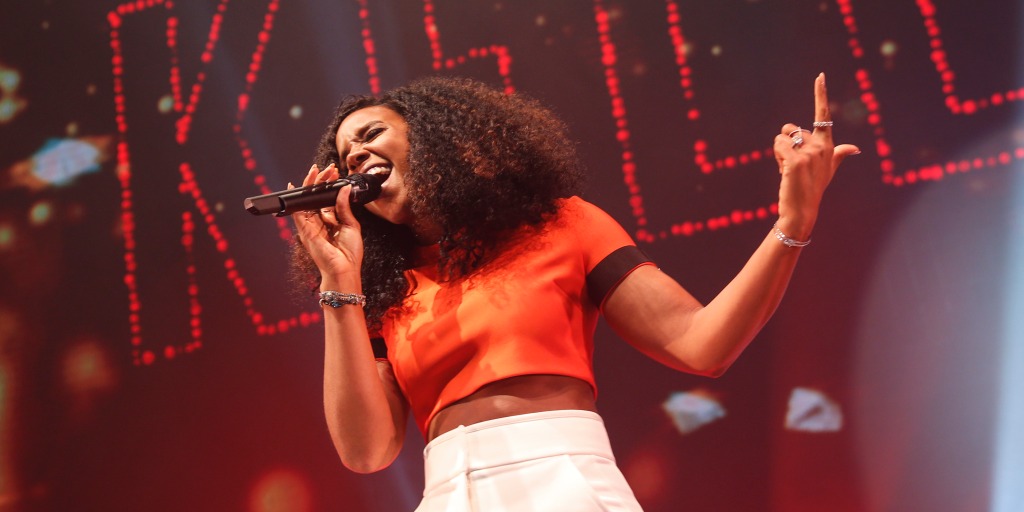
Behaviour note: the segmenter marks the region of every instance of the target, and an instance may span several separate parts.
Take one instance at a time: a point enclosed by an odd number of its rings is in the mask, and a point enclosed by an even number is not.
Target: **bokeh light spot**
[[[159,112],[165,114],[169,113],[173,110],[174,106],[174,101],[173,97],[169,94],[165,94],[158,100],[157,104],[157,108]]]
[[[289,112],[289,116],[294,119],[300,119],[303,113],[303,109],[301,105],[295,105],[290,108]]]
[[[882,43],[880,47],[880,52],[882,56],[889,58],[894,57],[898,50],[898,46],[896,42],[892,40],[887,40]]]
[[[267,473],[256,482],[251,493],[249,507],[250,512],[304,512],[312,510],[311,504],[312,500],[310,486],[306,477],[293,470],[287,469],[276,469]]]
[[[690,392],[674,392],[662,403],[662,409],[670,418],[677,429],[682,434],[689,434],[708,424],[723,418],[726,414],[724,407],[711,393],[700,390]]]
[[[0,366],[0,433],[3,429],[7,398],[6,396],[7,384],[7,370],[2,366]]]
[[[7,223],[0,224],[0,250],[5,250],[13,246],[15,238],[15,230],[13,226]]]
[[[108,390],[115,384],[114,370],[108,354],[95,340],[84,340],[72,345],[63,356],[62,372],[63,380],[66,387],[72,395],[79,399],[89,398],[96,393]]]
[[[21,80],[20,72],[14,69],[5,67],[0,63],[0,123],[7,123],[14,119],[17,114],[26,107],[27,103],[15,94]]]
[[[30,223],[37,226],[41,226],[47,222],[52,218],[53,210],[52,204],[48,201],[40,201],[33,205],[29,212],[29,219]]]
[[[662,454],[651,450],[643,450],[628,459],[623,466],[623,473],[628,480],[635,495],[641,502],[648,501],[657,501],[665,491],[667,481],[666,476],[672,474]]]

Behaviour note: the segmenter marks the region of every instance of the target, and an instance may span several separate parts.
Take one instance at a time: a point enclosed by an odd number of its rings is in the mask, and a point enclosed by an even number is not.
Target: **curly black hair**
[[[446,280],[465,278],[500,250],[501,241],[511,230],[527,225],[539,226],[557,207],[558,199],[580,194],[583,183],[583,170],[565,124],[537,101],[520,93],[508,94],[471,79],[446,77],[427,77],[375,96],[354,95],[343,99],[321,139],[314,161],[322,168],[331,163],[341,164],[335,138],[342,121],[351,113],[370,106],[384,106],[401,115],[408,124],[409,170],[406,180],[414,216],[431,219],[441,227],[439,270]],[[353,211],[361,224],[364,243],[362,278],[367,301],[366,312],[371,330],[378,329],[387,310],[399,305],[413,289],[403,272],[414,266],[413,255],[416,243],[410,228],[389,223],[356,206]],[[308,257],[297,243],[297,263],[312,271]]]

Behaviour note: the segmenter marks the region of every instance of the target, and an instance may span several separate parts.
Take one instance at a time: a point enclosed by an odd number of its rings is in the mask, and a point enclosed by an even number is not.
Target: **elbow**
[[[389,467],[396,457],[392,456],[365,454],[339,454],[342,464],[351,471],[361,474],[368,474],[380,471]]]
[[[725,358],[713,357],[711,358],[705,358],[698,361],[693,361],[689,368],[690,372],[704,377],[717,378],[723,376],[735,360],[732,358]]]
[[[718,378],[725,374],[731,365],[728,364],[717,364],[713,365],[704,365],[688,368],[689,372],[700,376],[712,378]]]
[[[360,474],[370,474],[387,468],[390,464],[390,462],[382,465],[380,464],[376,464],[370,461],[350,461],[342,459],[342,462],[345,467],[351,471]]]
[[[707,370],[703,374],[704,376],[712,378],[718,378],[724,375],[728,369],[729,369],[730,365],[726,364],[713,367]]]
[[[335,448],[342,463],[346,468],[356,473],[363,474],[373,473],[388,468],[397,457],[400,450],[401,444],[390,443],[386,445],[370,443],[354,443],[343,446],[336,443]]]

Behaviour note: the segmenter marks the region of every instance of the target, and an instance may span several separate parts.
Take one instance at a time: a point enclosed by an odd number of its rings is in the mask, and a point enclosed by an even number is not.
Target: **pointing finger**
[[[814,85],[815,110],[814,119],[814,134],[823,137],[824,142],[829,146],[833,146],[832,137],[832,120],[830,112],[825,79],[825,75],[822,71],[815,80]]]

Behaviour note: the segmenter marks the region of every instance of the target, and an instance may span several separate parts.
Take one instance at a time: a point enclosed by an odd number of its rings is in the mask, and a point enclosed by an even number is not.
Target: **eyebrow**
[[[377,124],[385,124],[380,119],[374,119],[367,122],[355,130],[356,139],[350,140],[346,140],[346,146],[350,146],[353,141],[359,141],[371,127]],[[346,159],[349,152],[346,148],[346,151],[340,153],[338,165],[340,166]]]

